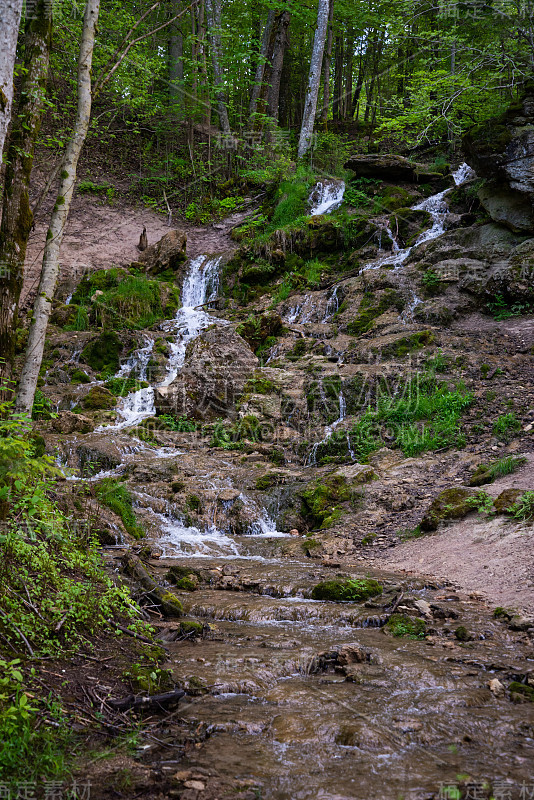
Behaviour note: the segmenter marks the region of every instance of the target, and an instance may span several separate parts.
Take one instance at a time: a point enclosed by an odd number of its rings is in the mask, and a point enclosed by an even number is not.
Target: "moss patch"
[[[384,629],[396,637],[401,637],[411,639],[423,639],[426,634],[426,624],[424,620],[417,618],[413,618],[407,615],[401,614],[392,614],[387,622]]]
[[[339,504],[349,501],[352,497],[352,493],[344,476],[333,474],[324,478],[322,482],[318,480],[314,481],[307,485],[305,489],[300,492],[300,497],[302,501],[302,515],[311,529],[325,529],[331,526],[341,515],[342,511]]]
[[[312,599],[319,600],[328,600],[336,602],[360,602],[383,593],[383,586],[374,579],[346,579],[344,580],[335,580],[318,583],[312,590]]]
[[[133,508],[133,502],[131,494],[123,484],[112,478],[104,478],[96,484],[96,495],[100,502],[107,506],[111,510],[119,516],[125,528],[134,538],[138,539],[144,536],[145,532],[142,526],[137,521]]]
[[[113,331],[106,331],[85,346],[81,354],[81,359],[96,371],[105,374],[113,374],[118,371],[120,364],[119,356],[122,349],[122,344],[117,334]]]
[[[400,311],[403,308],[404,302],[400,294],[394,290],[388,289],[378,298],[372,292],[367,292],[360,303],[359,312],[356,318],[346,326],[349,334],[358,336],[367,332],[373,327],[374,321],[388,310],[393,307]]]
[[[109,390],[102,386],[93,386],[89,391],[87,395],[83,398],[82,403],[83,407],[88,410],[108,410],[114,408],[117,402],[116,398],[111,393]]]
[[[471,498],[476,498],[478,493],[463,487],[455,487],[443,491],[434,500],[422,520],[420,526],[423,531],[435,531],[441,521],[449,519],[459,519],[465,517],[474,509],[473,501],[469,502]]]

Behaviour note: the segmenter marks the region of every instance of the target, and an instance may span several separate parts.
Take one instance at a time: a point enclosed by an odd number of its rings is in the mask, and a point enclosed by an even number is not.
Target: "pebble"
[[[505,688],[501,682],[496,678],[494,678],[488,682],[487,686],[494,696],[499,697],[503,696],[505,693]]]
[[[197,780],[195,780],[185,781],[184,786],[189,789],[193,789],[197,791],[204,791],[205,787],[205,783],[202,782]]]

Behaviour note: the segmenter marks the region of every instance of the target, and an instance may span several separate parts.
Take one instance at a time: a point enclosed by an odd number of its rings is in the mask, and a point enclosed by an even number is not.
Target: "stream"
[[[233,490],[232,475],[238,467],[239,453],[216,453],[203,457],[197,478],[214,491],[212,522],[202,530],[154,504],[148,488],[133,493],[155,527],[151,542],[161,554],[148,562],[163,584],[172,565],[196,573],[200,586],[194,591],[177,591],[187,617],[205,624],[203,639],[172,638],[173,625],[161,625],[168,652],[167,668],[190,695],[180,707],[180,722],[201,733],[199,742],[179,762],[169,761],[168,750],[154,753],[149,747],[141,758],[165,771],[185,770],[209,780],[209,776],[250,786],[261,800],[440,800],[447,798],[489,798],[491,784],[495,800],[534,798],[534,717],[531,703],[514,703],[498,687],[514,680],[533,683],[534,656],[528,637],[491,616],[491,609],[478,598],[456,591],[454,586],[410,575],[366,570],[360,565],[323,564],[307,557],[293,537],[279,532],[258,500]],[[183,284],[182,307],[164,329],[175,337],[162,386],[168,386],[184,364],[186,345],[210,325],[228,324],[202,308],[216,294],[220,256],[201,256],[191,261]],[[360,604],[310,600],[314,584],[340,577],[375,577],[383,584],[384,595]],[[153,386],[123,398],[117,423],[100,428],[99,436],[127,436],[124,430],[155,414]],[[388,610],[397,602],[399,610],[425,619],[427,638],[395,637],[384,626]],[[217,502],[227,510],[238,500],[250,511],[251,525],[239,533],[218,527]],[[416,206],[431,212],[433,224],[416,243],[441,235],[446,221],[446,191]],[[326,213],[342,202],[343,187],[318,186],[312,201],[314,213]],[[121,368],[119,375],[145,375],[154,341],[148,340]],[[161,452],[140,444],[156,462],[173,457],[193,465],[196,456],[185,440],[179,449]],[[400,270],[410,251],[394,247],[394,252],[366,266],[370,270],[388,264]],[[307,299],[308,307],[291,312],[289,321],[301,322],[314,303]],[[345,416],[344,404],[340,398],[339,418],[324,432],[328,437]],[[164,740],[171,746],[177,735],[171,721]],[[338,302],[334,292],[326,315],[334,314]],[[457,184],[469,176],[463,167],[454,175]],[[130,466],[141,457],[135,451],[129,455]]]

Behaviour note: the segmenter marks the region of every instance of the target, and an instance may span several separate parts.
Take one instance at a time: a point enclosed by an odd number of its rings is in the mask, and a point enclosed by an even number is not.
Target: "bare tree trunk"
[[[202,90],[202,101],[205,107],[204,118],[204,123],[209,127],[211,123],[211,104],[209,94],[209,87],[207,63],[206,50],[206,25],[205,2],[202,0],[198,7],[197,32],[197,55],[201,78]]]
[[[177,19],[171,26],[168,44],[168,50],[169,100],[173,117],[178,117],[183,118],[183,86],[184,72],[183,49],[183,35],[181,30],[179,21]],[[174,2],[171,6],[171,16],[174,16],[176,12],[176,5]]]
[[[221,0],[206,0],[206,6],[208,21],[208,31],[209,35],[213,70],[214,84],[216,91],[217,106],[221,129],[225,137],[231,137],[231,131],[228,114],[226,94],[223,88],[223,78],[221,64],[221,39],[220,35],[221,21]]]
[[[285,10],[278,16],[275,36],[271,72],[271,85],[268,93],[267,102],[267,114],[278,121],[279,111],[280,87],[284,58],[288,40],[288,30],[291,18],[290,12]]]
[[[334,89],[334,94],[332,106],[333,108],[333,118],[335,121],[339,121],[341,116],[340,112],[342,99],[343,87],[343,36],[336,36],[335,45],[335,66]]]
[[[265,68],[268,55],[269,47],[275,17],[275,13],[273,9],[269,10],[267,20],[264,28],[259,57],[254,79],[248,114],[250,120],[256,112],[258,102],[261,92],[265,74]]]
[[[310,148],[312,139],[320,81],[322,63],[327,31],[329,14],[329,0],[319,0],[318,6],[317,27],[315,33],[312,55],[310,65],[309,77],[298,149],[298,159],[302,158]]]
[[[33,311],[33,316],[24,363],[19,384],[16,402],[16,409],[22,412],[31,413],[44,347],[46,331],[59,271],[59,254],[67,222],[75,184],[78,160],[89,128],[92,98],[91,93],[91,72],[96,28],[99,12],[100,0],[87,0],[85,9],[78,67],[77,87],[78,91],[77,111],[74,131],[65,151],[60,176],[60,185],[47,234],[41,277],[38,292]]]
[[[52,4],[44,0],[39,0],[32,15],[27,19],[24,43],[24,70],[15,119],[10,138],[3,196],[2,219],[0,229],[0,356],[0,398],[7,398],[11,391],[2,393],[2,384],[8,386],[11,377],[14,352],[15,329],[17,324],[18,306],[23,280],[23,273],[27,244],[32,225],[33,217],[29,202],[29,187],[35,143],[39,132],[44,106],[51,43],[52,21]]]
[[[328,118],[330,99],[330,88],[331,66],[332,54],[333,32],[333,22],[334,0],[330,0],[328,32],[324,61],[323,74],[323,104],[321,118],[321,122],[326,126]]]
[[[0,19],[0,160],[2,156],[11,115],[14,87],[13,80],[17,41],[22,9],[22,0],[2,0],[2,5]]]
[[[344,90],[343,94],[342,113],[343,120],[346,120],[349,116],[351,110],[352,104],[353,67],[354,59],[354,33],[352,25],[348,31],[346,51],[346,58],[344,82]]]

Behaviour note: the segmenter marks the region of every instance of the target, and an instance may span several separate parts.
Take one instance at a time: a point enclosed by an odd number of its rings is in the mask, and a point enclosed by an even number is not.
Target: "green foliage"
[[[435,293],[441,288],[442,282],[440,277],[438,273],[432,268],[428,268],[424,273],[422,277],[422,283],[425,288],[430,294]]]
[[[378,393],[375,407],[365,410],[348,431],[335,431],[329,439],[317,448],[317,461],[324,464],[329,460],[347,460],[349,443],[356,460],[364,464],[372,453],[383,446],[396,446],[407,456],[414,456],[426,451],[453,446],[461,447],[465,441],[460,426],[461,415],[472,403],[473,397],[461,383],[451,390],[446,383],[439,382],[431,372],[414,376],[405,382],[395,396]]]
[[[508,510],[515,519],[525,521],[530,521],[534,520],[534,491],[526,491]]]
[[[52,411],[52,404],[49,398],[47,398],[41,390],[37,389],[35,393],[33,406],[32,409],[32,419],[36,420],[43,419],[52,419],[58,415]]]
[[[377,581],[373,579],[364,579],[350,578],[343,580],[333,580],[320,583],[315,586],[312,591],[312,599],[319,600],[328,600],[336,602],[361,602],[371,597],[381,594],[384,591],[382,585]]]
[[[198,423],[185,417],[186,416],[175,417],[169,414],[164,414],[158,417],[158,421],[162,422],[167,429],[177,432],[192,432],[198,429]]]
[[[20,658],[10,661],[0,660],[0,739],[2,743],[0,750],[0,780],[8,786],[16,787],[21,780],[37,783],[44,780],[60,780],[66,776],[68,763],[67,754],[72,747],[72,737],[64,711],[59,704],[51,699],[36,700],[34,693],[29,691],[23,673]],[[32,669],[29,679],[30,685],[36,671]]]
[[[371,206],[374,202],[374,194],[369,191],[381,183],[375,179],[361,177],[350,181],[346,187],[344,195],[344,203],[351,206],[365,208]]]
[[[521,422],[516,418],[515,414],[512,412],[501,416],[500,416],[494,421],[492,429],[495,436],[507,442],[511,440],[516,432],[521,431]]]
[[[134,611],[127,589],[116,587],[106,575],[89,527],[64,516],[52,498],[56,471],[50,458],[34,456],[30,419],[12,412],[8,404],[0,404],[0,517],[3,523],[0,529],[0,584],[2,588],[2,612],[0,616],[0,633],[3,641],[21,650],[32,653],[56,655],[78,645],[86,635],[106,625],[109,618],[125,617],[133,619]]]
[[[170,690],[173,686],[172,675],[169,670],[160,668],[151,663],[136,663],[123,672],[123,677],[129,681],[132,692],[137,693],[156,694]]]
[[[91,382],[90,378],[84,370],[80,369],[75,369],[71,376],[71,383],[76,384],[85,384]]]
[[[424,639],[426,635],[426,624],[423,619],[413,618],[403,614],[392,614],[386,624],[386,628],[393,636],[416,640]]]
[[[126,378],[118,377],[114,377],[107,380],[104,387],[109,390],[114,397],[124,397],[131,393],[147,387],[149,384],[144,381],[139,381],[135,378],[131,377]]]
[[[506,457],[486,465],[482,464],[476,469],[470,480],[470,485],[475,486],[491,483],[499,478],[516,472],[522,465],[526,463],[527,459],[522,456],[506,456]]]
[[[532,311],[532,303],[525,301],[510,303],[508,299],[502,294],[496,294],[494,300],[488,304],[488,310],[493,315],[495,320],[501,321],[513,317],[528,313]]]
[[[494,514],[495,510],[493,502],[493,498],[481,490],[475,495],[466,498],[465,501],[466,506],[470,508],[476,509],[479,514]]]
[[[119,355],[122,349],[122,343],[115,331],[105,331],[99,336],[87,344],[82,351],[81,358],[96,371],[106,375],[114,374],[118,371],[120,363]]]
[[[124,485],[114,478],[104,478],[96,484],[96,495],[99,500],[111,510],[119,516],[126,530],[136,539],[142,538],[145,534],[144,528],[137,520],[136,516],[133,510],[133,501],[130,493]]]

